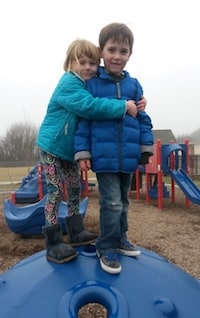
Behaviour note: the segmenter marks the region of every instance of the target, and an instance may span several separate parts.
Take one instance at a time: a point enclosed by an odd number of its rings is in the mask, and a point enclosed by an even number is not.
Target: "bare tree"
[[[184,134],[180,134],[176,136],[176,139],[177,143],[182,144],[183,144],[186,139],[190,140],[191,136],[190,138],[190,135]]]
[[[37,133],[37,127],[32,124],[27,122],[25,123],[17,123],[13,124],[7,132],[5,136],[5,137],[0,139],[0,160],[5,161],[3,160],[10,161],[24,161],[28,162],[38,159],[37,155],[34,150],[35,148],[35,144]]]

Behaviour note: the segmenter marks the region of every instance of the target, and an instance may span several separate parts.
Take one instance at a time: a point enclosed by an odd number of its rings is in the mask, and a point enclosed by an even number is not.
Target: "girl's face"
[[[111,39],[106,42],[106,43],[103,49],[100,53],[101,53],[101,58],[103,59],[105,68],[109,74],[110,73],[117,75],[120,75],[125,67],[128,61],[131,54],[130,47],[128,41],[124,41],[123,43],[115,42]]]
[[[72,65],[71,70],[79,75],[82,79],[86,81],[90,79],[96,75],[98,64],[92,59],[85,56],[82,56],[78,61],[74,60],[72,63]]]

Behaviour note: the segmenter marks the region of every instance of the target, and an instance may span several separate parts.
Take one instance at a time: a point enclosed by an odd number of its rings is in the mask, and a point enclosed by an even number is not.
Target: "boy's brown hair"
[[[111,23],[102,28],[101,32],[100,30],[99,39],[99,45],[101,50],[103,50],[104,47],[108,40],[112,39],[114,41],[121,43],[128,41],[130,48],[131,53],[132,51],[134,41],[134,37],[132,32],[125,24],[121,23]]]

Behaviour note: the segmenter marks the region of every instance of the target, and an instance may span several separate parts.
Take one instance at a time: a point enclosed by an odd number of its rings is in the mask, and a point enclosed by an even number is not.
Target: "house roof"
[[[152,130],[154,137],[154,142],[155,144],[157,140],[160,139],[162,144],[168,144],[172,141],[176,143],[176,139],[173,133],[172,134],[172,130],[168,129],[158,130],[154,129],[156,130]]]

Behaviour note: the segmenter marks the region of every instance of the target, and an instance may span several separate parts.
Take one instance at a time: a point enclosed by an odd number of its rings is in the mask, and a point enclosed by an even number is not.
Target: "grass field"
[[[5,168],[0,168],[0,182],[8,182],[13,183],[17,181],[21,181],[21,179],[25,176],[31,171],[33,167],[3,167]]]
[[[18,188],[20,183],[23,178],[29,174],[29,172],[35,167],[29,167],[25,166],[27,167],[3,167],[5,168],[0,167],[0,190],[14,190]],[[94,179],[96,179],[95,175],[93,172],[89,171],[88,174],[88,178],[92,179],[93,181],[91,182],[94,182]]]
[[[23,178],[29,174],[29,173],[33,168],[34,167],[27,166],[25,167],[7,167],[1,168],[0,166],[0,190],[5,189],[10,190],[14,190],[18,188],[20,183]],[[88,173],[88,178],[92,180],[92,182],[96,182],[96,177],[94,173],[90,171]],[[172,179],[168,176],[164,176],[163,179],[164,183],[170,184],[171,180]],[[197,186],[200,187],[200,179],[199,177],[195,177],[193,181],[194,181]]]

